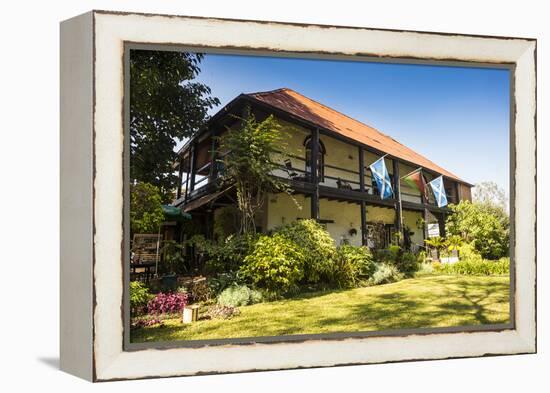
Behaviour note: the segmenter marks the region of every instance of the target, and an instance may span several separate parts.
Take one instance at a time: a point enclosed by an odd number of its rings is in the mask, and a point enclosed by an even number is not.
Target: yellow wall
[[[412,243],[417,245],[422,246],[424,241],[424,230],[423,226],[419,229],[417,225],[418,221],[422,219],[422,213],[415,211],[403,210],[402,214],[403,216],[403,227],[409,227],[410,231],[415,233],[411,237]]]
[[[346,239],[351,244],[357,246],[361,246],[361,224],[360,207],[358,204],[335,201],[330,201],[326,199],[320,199],[320,216],[321,220],[332,220],[335,222],[325,224],[327,230],[338,245],[344,244]],[[352,228],[356,230],[356,235],[352,236],[348,233]]]
[[[350,170],[358,173],[352,173],[332,168],[325,167],[324,175],[345,180],[350,180],[358,183],[350,183],[352,187],[357,190],[359,188],[358,181],[359,183],[359,163],[358,148],[354,146],[321,134],[320,139],[324,145],[326,150],[325,159],[325,165],[329,165]],[[333,187],[337,187],[336,180],[326,178],[322,184],[323,185]]]
[[[331,220],[335,222],[325,224],[328,231],[338,245],[342,243],[343,239],[347,239],[351,245],[361,246],[361,224],[360,207],[358,204],[335,201],[330,201],[321,197],[320,202],[320,218],[323,220]],[[283,193],[278,194],[270,194],[267,200],[267,230],[271,230],[282,225],[290,223],[299,219],[310,218],[310,198],[307,198],[302,195],[293,196],[303,209],[300,210],[291,199],[291,197]],[[393,224],[395,221],[395,212],[392,208],[373,206],[367,206],[367,222],[382,222],[386,224]],[[358,233],[352,237],[349,232],[353,227]],[[414,218],[413,225],[416,221],[416,218]]]
[[[382,222],[386,224],[395,224],[395,210],[392,208],[367,205],[366,214],[366,218],[367,222]]]
[[[293,195],[294,198],[300,207],[297,206],[290,196],[284,193],[279,193],[277,194],[269,194],[267,198],[267,219],[266,228],[268,231],[280,226],[291,223],[299,218],[310,218],[311,215],[310,200],[303,195]]]

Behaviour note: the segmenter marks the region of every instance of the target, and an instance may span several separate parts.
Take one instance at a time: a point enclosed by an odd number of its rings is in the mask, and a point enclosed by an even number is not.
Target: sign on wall
[[[439,229],[439,225],[438,223],[434,223],[432,224],[428,224],[428,237],[430,238],[435,237],[439,237],[440,235]]]

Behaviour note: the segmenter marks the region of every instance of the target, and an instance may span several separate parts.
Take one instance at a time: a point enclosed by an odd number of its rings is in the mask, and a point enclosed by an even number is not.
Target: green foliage
[[[410,252],[405,251],[397,245],[393,245],[385,250],[376,250],[374,256],[376,262],[393,266],[406,277],[412,277],[419,268],[419,262],[417,256]]]
[[[509,274],[510,261],[508,257],[503,257],[496,261],[492,260],[465,259],[455,263],[441,264],[437,265],[436,271],[440,273],[447,274],[472,275],[500,275]]]
[[[265,197],[268,192],[289,191],[288,187],[285,182],[273,176],[272,173],[279,165],[276,159],[277,155],[284,154],[286,148],[281,127],[272,115],[260,122],[256,121],[255,117],[247,107],[245,117],[241,119],[241,126],[237,128],[228,128],[226,133],[219,138],[220,144],[219,150],[224,154],[220,162],[223,166],[222,180],[225,187],[236,186],[237,204],[240,214],[240,233],[256,233],[255,218],[257,213],[264,204]]]
[[[424,240],[425,244],[437,250],[439,254],[446,246],[445,240],[443,237],[435,236],[437,237],[432,237]]]
[[[457,235],[453,235],[448,237],[447,238],[445,244],[446,247],[449,252],[456,250],[458,251],[463,244],[463,241],[461,237]]]
[[[232,285],[221,292],[217,299],[218,305],[225,306],[238,307],[261,302],[263,299],[262,294],[258,291],[250,288],[245,285]]]
[[[481,256],[477,251],[472,244],[464,243],[458,248],[459,258],[461,260],[467,260],[477,262],[481,262],[483,258]]]
[[[231,272],[237,271],[243,263],[244,259],[252,250],[257,239],[257,236],[248,234],[242,235],[231,235],[223,240],[215,241],[207,239],[202,235],[195,235],[187,241],[187,245],[194,246],[196,251],[204,257],[206,261],[206,273],[213,274]]]
[[[228,272],[224,273],[220,273],[215,276],[208,278],[208,284],[212,292],[217,295],[227,288],[233,285],[237,285],[242,284],[242,280],[239,276],[238,272]]]
[[[405,277],[413,277],[415,273],[419,270],[420,267],[416,257],[413,253],[409,252],[403,252],[400,259],[397,261],[396,266],[400,272],[404,274]]]
[[[416,258],[417,258],[417,262],[420,264],[423,264],[427,262],[427,258],[428,256],[426,251],[422,250],[420,251],[419,251]]]
[[[216,210],[215,220],[213,226],[214,238],[219,241],[225,239],[229,236],[238,233],[239,229],[239,213],[238,209],[234,206],[225,206]]]
[[[420,263],[419,264],[419,268],[416,274],[415,273],[415,277],[419,277],[419,276],[432,274],[434,271],[434,264],[432,263],[426,262],[422,262]]]
[[[339,287],[344,288],[356,287],[362,285],[367,279],[371,278],[373,274],[376,270],[376,266],[373,261],[372,255],[367,247],[357,247],[349,245],[344,245],[338,248],[336,257],[333,263],[332,281]]]
[[[159,271],[161,267],[164,273],[182,273],[186,272],[185,259],[184,254],[185,246],[173,240],[163,241],[163,246],[161,249],[162,258],[162,263],[159,269]]]
[[[299,220],[279,228],[274,232],[288,240],[297,246],[305,257],[304,266],[304,282],[313,284],[321,281],[328,282],[332,282],[333,266],[337,251],[334,241],[326,229],[311,218],[306,220]]]
[[[472,203],[468,201],[462,201],[456,205],[448,205],[451,212],[447,219],[446,228],[448,234],[459,236],[466,242],[471,244],[484,259],[499,259],[500,257],[507,256],[509,252],[509,217],[503,208],[494,204],[488,203]]]
[[[304,267],[307,259],[305,251],[296,244],[281,234],[277,233],[271,236],[261,236],[255,244],[253,251],[245,258],[245,262],[240,271],[243,277],[249,280],[255,285],[276,293],[285,293],[296,290],[300,281],[304,278]]]
[[[187,294],[189,301],[194,303],[201,302],[207,302],[215,297],[215,293],[212,289],[208,282],[206,278],[201,278],[203,279],[195,280],[187,284],[183,287],[178,288],[178,292]]]
[[[220,103],[218,99],[210,97],[211,91],[209,87],[194,80],[200,72],[199,65],[204,55],[185,52],[167,51],[131,50],[130,62],[130,177],[132,181],[145,182],[155,185],[159,189],[164,204],[173,199],[171,194],[177,183],[177,178],[171,165],[177,158],[174,148],[178,140],[191,136],[200,129],[208,118],[208,110]]]
[[[373,285],[387,284],[399,281],[403,279],[403,274],[398,270],[396,266],[388,263],[382,263],[378,265],[377,264],[377,268],[373,275],[371,281]]]
[[[131,231],[134,233],[157,233],[160,225],[164,219],[164,214],[162,208],[162,199],[157,187],[147,183],[138,183],[130,187],[130,217]]]
[[[131,281],[129,290],[130,294],[130,305],[132,314],[140,314],[146,308],[148,301],[153,297],[150,293],[148,288],[142,282],[136,281]]]

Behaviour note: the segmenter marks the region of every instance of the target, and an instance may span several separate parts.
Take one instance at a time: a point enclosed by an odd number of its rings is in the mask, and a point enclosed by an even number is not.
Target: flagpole
[[[398,223],[398,230],[399,234],[398,245],[401,247],[404,243],[404,237],[403,216],[402,211],[401,188],[400,184],[401,180],[399,173],[399,161],[395,159],[393,161],[393,168],[394,184],[392,188],[394,198],[397,198],[396,204],[396,208],[397,212],[396,223]],[[394,189],[397,188],[397,190]]]
[[[380,160],[385,158],[385,157],[389,155],[390,154],[386,154],[381,157],[377,159],[373,162],[367,166],[365,167],[369,167],[376,162]]]
[[[401,177],[400,179],[403,179],[417,172],[422,170],[424,168],[420,167],[415,170],[414,170],[411,172]]]

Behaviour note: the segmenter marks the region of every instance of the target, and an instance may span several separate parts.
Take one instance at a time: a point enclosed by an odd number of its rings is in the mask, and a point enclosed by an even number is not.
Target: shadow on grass
[[[483,285],[469,280],[458,280],[436,296],[431,291],[432,283],[428,283],[424,293],[416,293],[411,300],[411,294],[405,290],[400,290],[390,294],[382,294],[375,297],[376,301],[354,306],[353,311],[355,319],[364,319],[368,321],[376,321],[377,330],[412,328],[419,328],[504,323],[509,322],[509,316],[506,311],[504,317],[495,316],[494,309],[508,302],[509,284],[499,282],[490,282]]]
[[[440,276],[429,276],[380,286],[347,290],[309,292],[290,299],[265,303],[241,308],[242,314],[229,320],[200,321],[192,325],[183,325],[175,321],[163,327],[140,329],[132,333],[132,342],[264,336],[369,331],[396,329],[458,326],[503,323],[509,322],[509,283],[503,278]]]

